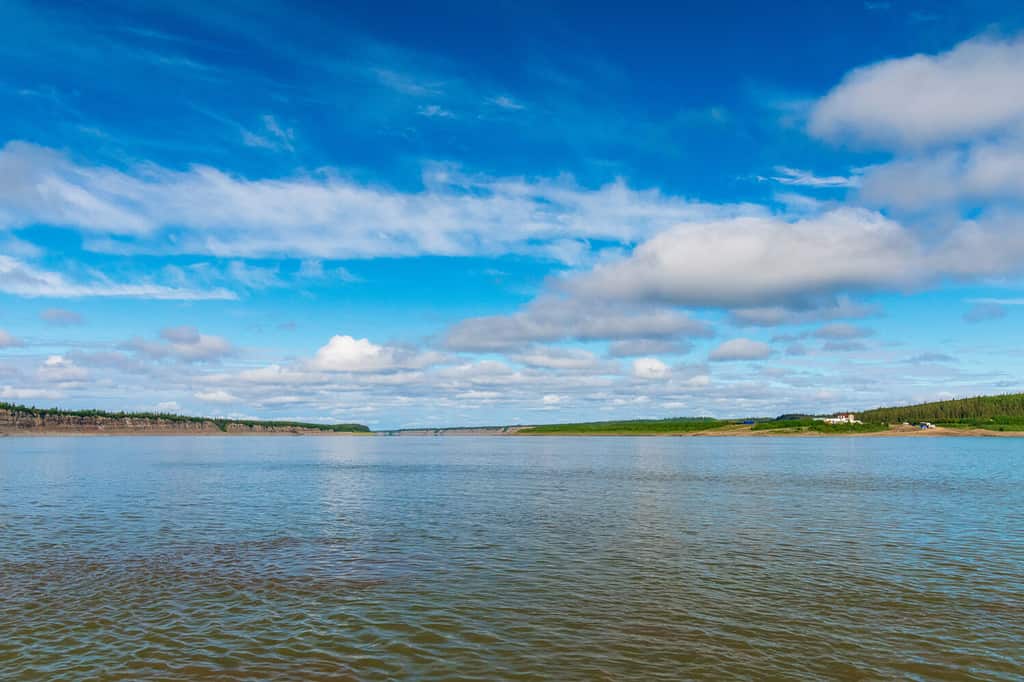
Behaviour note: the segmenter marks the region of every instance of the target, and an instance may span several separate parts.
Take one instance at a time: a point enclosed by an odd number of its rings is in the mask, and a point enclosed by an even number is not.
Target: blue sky
[[[0,11],[0,399],[32,404],[367,423],[378,428],[692,415],[738,416],[860,408],[906,401],[1020,390],[1024,249],[1024,8],[1012,2],[893,2],[712,4],[619,3],[365,3],[2,3]]]

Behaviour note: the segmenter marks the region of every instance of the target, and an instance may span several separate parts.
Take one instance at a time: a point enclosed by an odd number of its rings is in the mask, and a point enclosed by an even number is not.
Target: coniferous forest
[[[858,417],[865,422],[899,423],[906,422],[915,423],[925,421],[937,423],[971,426],[1024,424],[1024,394],[1008,394],[995,396],[982,396],[904,406],[881,408],[859,412]]]

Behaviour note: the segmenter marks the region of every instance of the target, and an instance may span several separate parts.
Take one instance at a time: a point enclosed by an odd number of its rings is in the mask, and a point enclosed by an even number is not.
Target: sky
[[[683,416],[737,417],[845,410],[1024,389],[1024,4],[989,0],[745,3],[512,3],[34,2],[0,1],[0,401],[50,406],[366,424],[377,429]]]

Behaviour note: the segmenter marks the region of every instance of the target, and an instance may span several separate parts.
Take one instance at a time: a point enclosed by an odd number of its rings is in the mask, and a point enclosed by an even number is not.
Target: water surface
[[[445,438],[128,437],[0,439],[0,666],[5,679],[694,679],[1024,679],[1024,442],[1015,439],[783,438]]]

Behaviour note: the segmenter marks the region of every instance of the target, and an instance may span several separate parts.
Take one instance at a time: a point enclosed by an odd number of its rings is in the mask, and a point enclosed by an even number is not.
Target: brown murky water
[[[296,438],[4,439],[0,441],[0,671],[2,679],[920,679],[965,680],[1024,679],[1024,444],[1014,439],[924,439]]]

